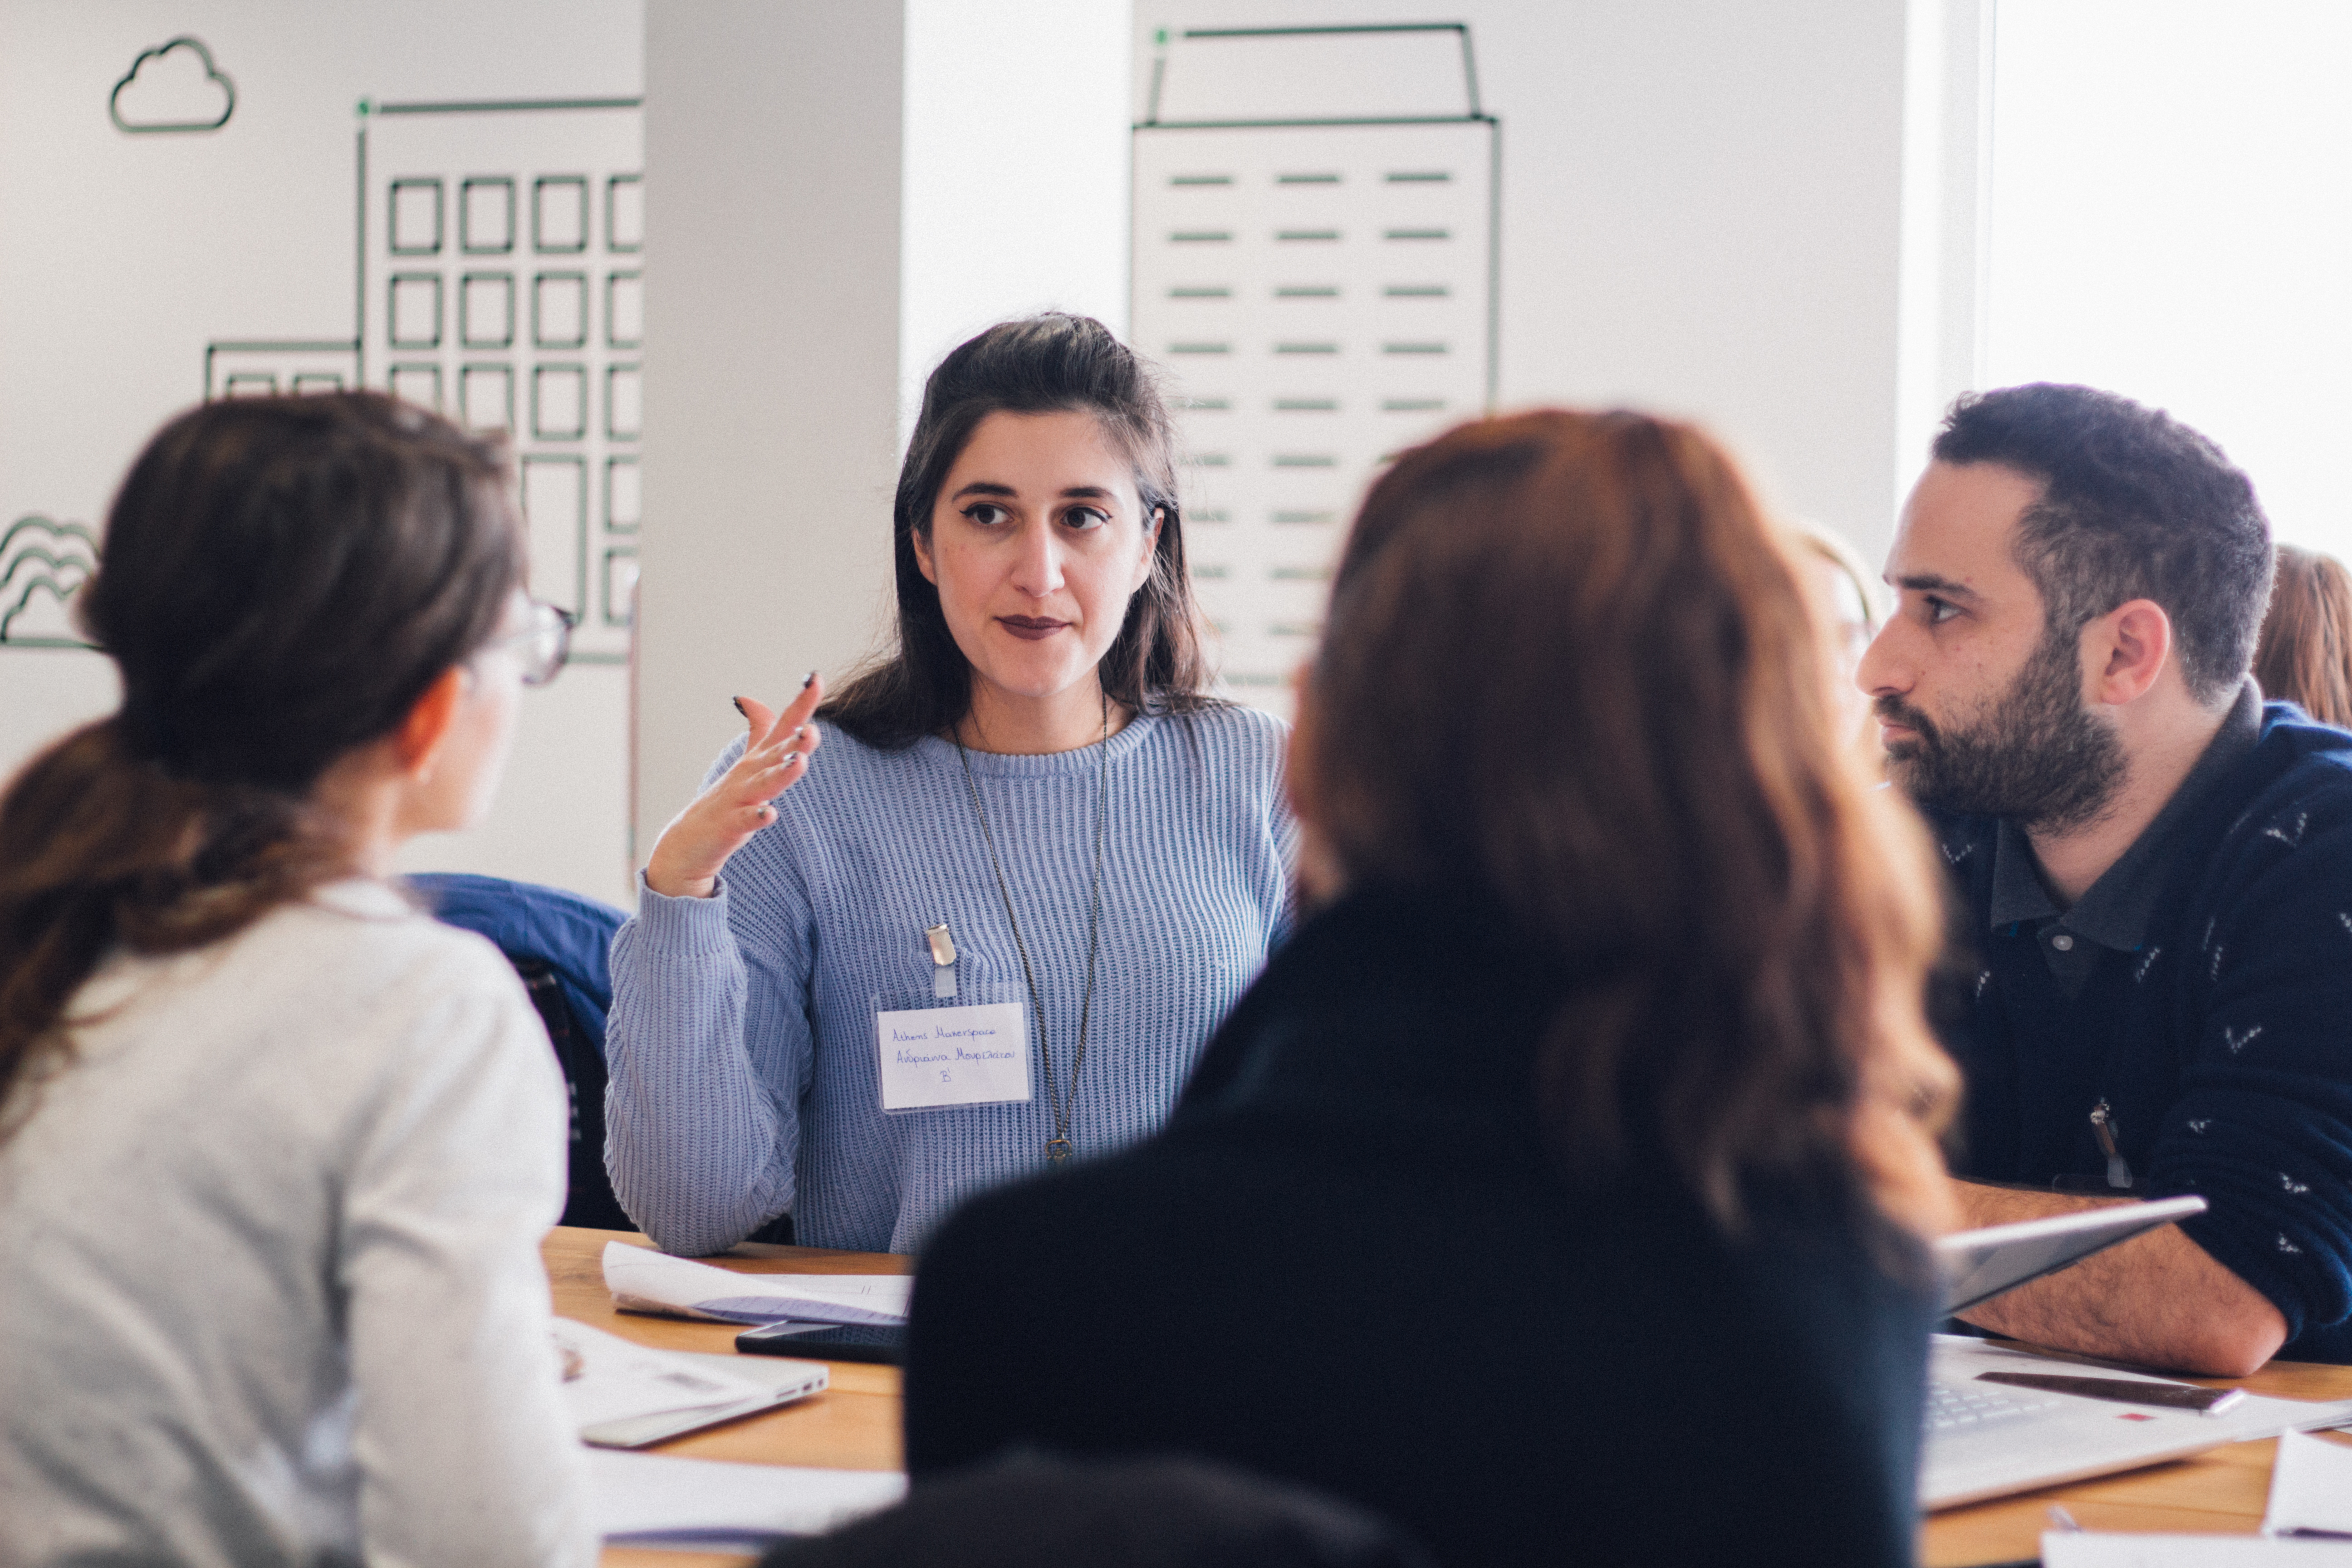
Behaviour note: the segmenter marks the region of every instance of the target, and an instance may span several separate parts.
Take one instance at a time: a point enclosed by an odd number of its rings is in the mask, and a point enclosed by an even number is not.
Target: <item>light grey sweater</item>
[[[37,1089],[29,1119],[0,1156],[0,1564],[160,1561],[184,1564],[587,1564],[595,1559],[579,1447],[562,1403],[539,1241],[564,1203],[567,1102],[558,1067],[513,971],[489,944],[415,912],[381,883],[344,882],[207,948],[162,960],[115,955],[77,994],[74,1060]]]
[[[639,911],[614,944],[606,1155],[620,1202],[663,1248],[693,1256],[722,1250],[786,1211],[803,1245],[909,1252],[961,1197],[1044,1168],[1052,1123],[1032,1025],[1031,1100],[886,1115],[879,1104],[876,1012],[935,1005],[925,928],[947,921],[959,952],[959,1002],[1026,1000],[1020,960],[954,746],[930,738],[899,752],[875,750],[826,725],[807,776],[778,800],[779,818],[733,855],[712,898],[670,900],[641,887]],[[1284,921],[1296,832],[1279,783],[1286,728],[1270,715],[1239,709],[1135,721],[1110,740],[1097,981],[1071,1135],[1080,1159],[1134,1142],[1160,1125],[1213,1029],[1259,970]],[[1098,749],[1040,756],[969,754],[1040,988],[1056,1071],[1066,1085],[1084,988]],[[741,753],[740,740],[713,765],[713,779]]]

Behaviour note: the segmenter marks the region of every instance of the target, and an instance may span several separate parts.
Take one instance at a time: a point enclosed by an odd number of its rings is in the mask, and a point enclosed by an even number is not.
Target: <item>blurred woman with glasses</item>
[[[522,687],[551,679],[565,657],[567,617],[523,595],[524,546],[503,450],[379,394],[215,402],[165,425],[129,471],[77,613],[121,675],[121,710],[49,746],[0,795],[0,1560],[288,1563],[373,1561],[586,1564],[595,1557],[576,1438],[562,1408],[539,1240],[564,1202],[567,1101],[555,1060],[515,973],[491,947],[421,914],[387,879],[404,839],[478,821],[497,786]]]

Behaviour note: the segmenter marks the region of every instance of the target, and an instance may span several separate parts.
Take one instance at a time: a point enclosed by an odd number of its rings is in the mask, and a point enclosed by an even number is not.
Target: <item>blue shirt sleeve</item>
[[[673,900],[640,884],[640,912],[619,930],[611,951],[614,1001],[608,1026],[607,1163],[615,1194],[631,1217],[666,1251],[695,1257],[724,1251],[793,1205],[800,1100],[813,1047],[806,999],[811,954],[806,892],[787,876],[751,898],[736,897],[724,876],[710,898]],[[740,739],[722,754],[705,781],[706,788],[735,763],[746,743]]]
[[[2184,1068],[2183,1091],[2168,1114],[2148,1172],[2154,1191],[2200,1193],[2212,1208],[2181,1227],[2200,1247],[2273,1302],[2287,1321],[2290,1340],[2352,1316],[2352,813],[2340,791],[2334,802],[2308,801],[2242,825],[2257,840],[2249,868],[2202,933],[2189,984],[2204,992],[2199,1034]]]

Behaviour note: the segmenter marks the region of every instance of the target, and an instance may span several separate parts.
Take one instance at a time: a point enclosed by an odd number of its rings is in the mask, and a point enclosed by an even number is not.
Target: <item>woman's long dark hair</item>
[[[818,711],[856,739],[881,749],[900,749],[953,728],[969,712],[971,668],[946,622],[936,586],[922,574],[914,545],[918,535],[928,538],[938,491],[979,424],[990,414],[1081,411],[1094,415],[1129,457],[1145,517],[1158,511],[1160,526],[1150,577],[1131,600],[1121,630],[1097,668],[1107,695],[1139,713],[1188,712],[1222,705],[1209,694],[1201,622],[1186,564],[1175,473],[1173,426],[1150,367],[1097,321],[1070,313],[1047,313],[995,325],[953,350],[931,374],[899,477],[893,518],[898,636],[896,650],[857,674]]]
[[[111,946],[163,954],[216,942],[350,868],[339,825],[320,820],[306,797],[337,758],[394,730],[434,681],[491,637],[524,571],[502,448],[377,393],[215,402],[178,416],[159,432],[134,463],[111,509],[96,573],[77,601],[82,628],[119,665],[123,696],[117,714],[72,732],[33,759],[0,798],[0,1137],[28,1115],[31,1085],[70,1057],[69,1000]]]
[[[1958,1082],[1920,1016],[1924,978],[1941,938],[1934,868],[1918,825],[1852,768],[1836,723],[1815,621],[1790,561],[1727,457],[1696,429],[1636,415],[1542,412],[1465,426],[1403,456],[1371,489],[1339,565],[1324,641],[1312,666],[1295,751],[1317,831],[1349,879],[1398,887],[1465,889],[1496,906],[1566,973],[1588,974],[1549,1025],[1530,1089],[1566,1165],[1587,1169],[1658,1159],[1727,1226],[1738,1223],[1748,1182],[1853,1173],[1893,1214],[1924,1218],[1947,1201],[1931,1135]]]

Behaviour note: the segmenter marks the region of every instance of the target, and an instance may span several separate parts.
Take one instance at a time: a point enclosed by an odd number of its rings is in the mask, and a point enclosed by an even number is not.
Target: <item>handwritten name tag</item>
[[[1032,1093],[1024,1005],[1014,1003],[882,1012],[877,1014],[879,1076],[883,1110],[891,1111],[1028,1100]]]

